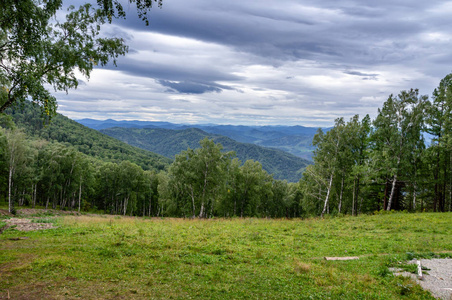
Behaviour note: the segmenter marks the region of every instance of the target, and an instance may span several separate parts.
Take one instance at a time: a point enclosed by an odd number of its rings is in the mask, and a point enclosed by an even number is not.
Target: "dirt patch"
[[[33,223],[31,219],[29,219],[11,218],[4,221],[8,224],[3,228],[3,230],[7,228],[13,228],[20,231],[30,231],[48,229],[57,228],[51,223]]]
[[[27,208],[23,208],[25,209],[21,209],[17,210],[17,214],[23,216],[35,215],[39,214],[58,215],[78,215],[80,214],[76,211],[57,210],[53,209],[39,209]]]
[[[1,209],[0,210],[0,216],[11,216],[11,214],[7,211],[9,210]]]
[[[40,215],[44,214],[45,215],[56,215],[54,216],[63,215],[79,215],[81,214],[77,211],[55,210],[57,209],[38,209],[28,208],[24,208],[22,209],[17,209],[17,215],[20,216]],[[0,209],[0,216],[14,216],[7,211],[9,210],[4,209]]]
[[[422,266],[428,269],[423,275],[423,279],[421,281],[417,275],[407,272],[396,272],[395,275],[400,275],[410,277],[423,288],[430,291],[435,297],[439,299],[448,300],[452,299],[452,259],[421,259],[420,261]],[[417,263],[417,259],[409,262],[412,263]]]
[[[7,289],[0,293],[0,299],[15,299],[22,300],[53,299],[59,299],[48,292],[49,286],[45,283],[36,283],[32,285],[15,286],[11,289]],[[58,298],[61,299],[63,298]]]

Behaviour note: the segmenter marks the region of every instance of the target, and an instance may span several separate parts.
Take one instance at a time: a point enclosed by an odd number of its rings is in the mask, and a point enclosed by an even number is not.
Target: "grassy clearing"
[[[19,232],[9,229],[0,236],[0,298],[6,298],[8,291],[11,298],[36,299],[109,299],[113,298],[128,299],[244,299],[435,299],[408,279],[392,276],[387,267],[401,265],[406,259],[423,256],[452,256],[452,213],[436,214],[425,213],[420,214],[403,214],[300,220],[229,219],[199,220],[126,218],[109,216],[67,216],[51,218],[58,229],[30,232]],[[361,256],[359,261],[324,261],[323,256]],[[14,241],[9,239],[26,235],[30,239]]]

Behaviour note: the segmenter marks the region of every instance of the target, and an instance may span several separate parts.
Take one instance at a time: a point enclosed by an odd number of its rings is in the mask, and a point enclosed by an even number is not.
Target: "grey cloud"
[[[155,79],[160,84],[170,88],[169,92],[176,92],[187,94],[201,94],[211,92],[215,92],[219,93],[223,90],[233,90],[229,86],[216,83],[217,81],[230,82],[236,82],[241,80],[240,76],[235,75],[218,70],[211,66],[205,66],[197,69],[191,68],[189,64],[183,66],[179,65],[170,65],[170,64],[150,62],[146,63],[125,57],[118,62],[119,69],[110,64],[106,67],[113,70],[119,70],[127,74]]]
[[[274,105],[251,105],[250,108],[258,110],[269,110],[274,108],[276,106]]]
[[[350,75],[359,76],[364,78],[361,79],[366,80],[377,80],[377,78],[379,74],[373,73],[364,73],[357,71],[344,71],[343,73]]]
[[[376,5],[372,6],[364,4],[360,1],[347,1],[346,7],[341,7],[337,2],[327,1],[320,6],[318,1],[311,4],[319,8],[325,7],[344,14],[325,19],[314,16],[301,15],[297,16],[290,12],[290,7],[285,12],[283,6],[292,2],[283,2],[279,5],[283,10],[274,12],[274,8],[266,5],[253,5],[245,2],[226,8],[218,1],[204,1],[200,0],[195,2],[177,1],[168,4],[162,9],[151,15],[151,21],[150,30],[163,33],[187,37],[229,45],[241,50],[270,58],[285,59],[316,59],[320,54],[324,60],[329,56],[335,57],[340,56],[349,61],[355,60],[357,54],[361,53],[361,59],[367,63],[375,62],[375,56],[369,54],[373,45],[389,36],[402,41],[417,33],[422,26],[421,22],[399,16],[405,16],[407,11],[419,12],[419,7],[426,8],[429,4],[401,2],[397,4]],[[143,25],[135,22],[126,24],[136,29],[143,29]]]
[[[168,87],[180,93],[189,94],[201,94],[209,92],[215,92],[219,93],[221,92],[223,88],[228,88],[219,85],[205,84],[187,81],[177,82],[165,80],[158,80],[158,84],[159,83],[164,86]]]
[[[207,119],[213,112],[209,106],[216,101],[224,101],[219,114],[227,116],[238,122],[250,122],[250,114],[238,115],[238,111],[257,110],[263,120],[284,120],[283,114],[277,115],[278,108],[286,107],[300,110],[306,120],[310,114],[319,122],[331,122],[346,110],[353,113],[376,108],[379,104],[375,102],[366,102],[366,107],[360,106],[359,99],[396,93],[402,89],[419,88],[423,94],[430,93],[442,77],[451,71],[450,64],[452,57],[449,53],[452,46],[450,20],[450,14],[434,8],[445,0],[418,1],[404,0],[360,1],[356,0],[313,0],[254,1],[228,2],[217,0],[196,0],[190,1],[173,0],[164,2],[162,9],[153,9],[150,13],[150,26],[146,27],[135,15],[135,9],[130,7],[126,20],[114,22],[120,29],[111,31],[113,35],[126,37],[133,45],[128,56],[118,59],[118,68],[106,67],[134,76],[152,79],[168,89],[172,95],[162,93],[159,86],[152,96],[153,105],[162,109],[158,114],[165,116],[174,93],[196,95],[186,98],[199,100],[182,107],[184,112]],[[198,50],[195,42],[184,48],[182,41],[179,47],[173,40],[167,43],[140,41],[136,37],[143,34],[136,31],[147,31],[200,41]],[[147,54],[153,51],[163,60],[152,60],[136,55],[145,49]],[[277,102],[270,97],[276,90],[277,100],[285,97],[294,99],[295,104]],[[129,90],[125,97],[132,103],[137,97]],[[233,88],[241,89],[241,93],[226,93]],[[274,104],[275,109],[266,109],[265,104]],[[324,119],[316,111],[326,112]],[[259,74],[260,69],[264,70],[267,74]],[[202,115],[201,109],[210,111]],[[438,41],[435,36],[442,33]],[[147,91],[139,95],[149,95]]]
[[[424,12],[443,1],[416,2],[408,1],[381,1],[374,3],[353,0],[337,2],[338,1],[283,1],[278,4],[268,5],[252,2],[242,2],[230,5],[218,0],[197,0],[190,2],[176,0],[165,3],[161,10],[152,10],[150,16],[151,25],[147,27],[137,18],[129,18],[119,24],[137,30],[144,30],[221,44],[231,47],[240,53],[249,53],[256,56],[248,64],[263,64],[275,66],[281,61],[296,61],[302,59],[332,63],[339,62],[363,69],[373,66],[392,64],[403,64],[421,59],[425,60],[428,55],[426,47],[416,47],[419,33],[430,27],[444,27],[444,22]],[[241,80],[238,78],[232,79],[229,74],[209,74],[213,71],[192,74],[183,68],[166,70],[167,66],[150,66],[161,76],[150,75],[154,78],[176,81],[196,81]],[[147,74],[150,70],[143,70],[143,65],[139,64],[125,71],[140,74]],[[291,11],[292,5],[307,5],[299,11]],[[373,75],[366,79],[376,79]],[[430,64],[439,64],[432,60]],[[211,80],[211,75],[217,76]],[[312,13],[308,9],[314,9]]]

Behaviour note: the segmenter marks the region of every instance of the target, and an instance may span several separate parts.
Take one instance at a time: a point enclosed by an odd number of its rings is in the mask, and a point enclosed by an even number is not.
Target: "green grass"
[[[51,218],[58,229],[30,232],[20,232],[8,229],[0,237],[0,298],[6,298],[8,291],[11,298],[38,299],[113,299],[370,299],[435,299],[407,278],[392,276],[387,267],[404,266],[405,260],[416,257],[452,256],[452,213],[403,214],[299,220],[233,219],[196,220],[127,218],[107,216],[68,216]],[[323,256],[361,256],[358,261],[325,261]],[[29,239],[13,241],[9,239],[26,235]]]

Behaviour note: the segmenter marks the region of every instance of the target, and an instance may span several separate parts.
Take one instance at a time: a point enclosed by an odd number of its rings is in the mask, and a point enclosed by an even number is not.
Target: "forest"
[[[199,147],[199,141],[207,137],[215,142],[222,145],[224,151],[234,151],[236,155],[241,161],[254,160],[261,163],[264,170],[273,175],[274,179],[285,180],[289,182],[298,182],[303,171],[311,162],[309,160],[301,158],[284,151],[270,147],[263,147],[255,144],[247,143],[240,143],[233,139],[222,135],[214,134],[210,134],[197,128],[192,128],[181,130],[176,130],[157,128],[123,128],[116,127],[100,130],[100,132],[131,145],[174,159],[177,154],[188,148],[195,148]],[[312,142],[312,135],[310,139]]]
[[[430,99],[413,89],[389,96],[375,118],[355,116],[348,121],[338,117],[333,128],[325,132],[320,128],[312,141],[314,146],[313,164],[308,166],[297,183],[276,180],[263,169],[260,162],[251,160],[242,162],[235,157],[235,153],[223,151],[222,145],[206,138],[200,141],[200,147],[196,149],[189,148],[176,156],[173,162],[163,157],[127,145],[82,126],[76,127],[73,121],[59,115],[51,120],[59,126],[45,125],[38,109],[28,102],[10,109],[1,116],[0,143],[0,202],[8,203],[11,213],[19,206],[41,207],[83,211],[101,211],[112,214],[144,216],[169,216],[189,218],[234,217],[255,217],[286,218],[348,214],[353,215],[395,210],[443,212],[452,210],[452,175],[450,171],[452,162],[451,116],[452,104],[452,73],[441,80]]]

